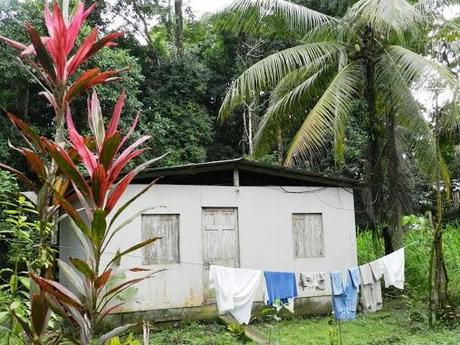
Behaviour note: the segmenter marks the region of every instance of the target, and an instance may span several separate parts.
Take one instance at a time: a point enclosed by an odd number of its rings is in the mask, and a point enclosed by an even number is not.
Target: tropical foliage
[[[35,232],[39,237],[38,258],[46,258],[38,265],[24,259],[34,284],[30,286],[30,308],[28,313],[18,313],[14,307],[9,310],[13,318],[21,327],[30,344],[60,343],[63,337],[78,344],[90,344],[103,319],[121,305],[111,303],[118,295],[140,281],[154,274],[147,269],[133,268],[131,272],[143,272],[143,276],[116,284],[108,285],[112,277],[112,265],[128,253],[156,241],[156,237],[145,241],[118,253],[102,267],[106,247],[125,224],[117,225],[116,220],[133,201],[147,190],[149,186],[121,206],[117,204],[132,179],[142,170],[158,159],[152,159],[126,172],[127,165],[135,158],[141,155],[145,149],[139,147],[151,137],[145,135],[129,145],[128,141],[136,128],[139,118],[139,114],[123,136],[119,129],[119,122],[126,95],[122,92],[117,101],[109,125],[105,127],[100,104],[95,91],[88,101],[88,121],[91,132],[91,137],[83,137],[75,127],[71,112],[70,103],[74,97],[98,84],[110,81],[119,71],[102,72],[97,68],[84,71],[74,82],[72,76],[84,62],[104,46],[114,45],[113,39],[120,37],[119,33],[108,35],[97,41],[97,29],[93,30],[73,55],[69,57],[83,23],[94,6],[85,9],[83,3],[77,2],[73,15],[68,20],[56,1],[51,12],[45,4],[45,22],[50,36],[41,37],[30,24],[27,28],[32,44],[27,46],[2,36],[3,41],[21,51],[21,56],[38,75],[45,96],[54,110],[57,130],[53,140],[43,137],[24,121],[11,114],[7,115],[29,147],[13,148],[24,156],[37,178],[35,182],[28,178],[26,174],[3,164],[1,166],[17,175],[27,187],[37,192],[37,223],[31,223],[17,211],[11,211],[10,221],[14,226],[8,235],[26,245],[25,236],[31,232],[23,229],[35,225]],[[53,250],[48,248],[54,225],[69,218],[85,252],[84,258],[69,258],[70,264],[65,261],[58,261],[61,273],[69,279],[78,296],[52,278],[52,267],[54,263]],[[127,330],[133,325],[124,325],[100,337],[99,342],[103,344],[113,337]],[[54,312],[61,317],[64,324],[60,328],[50,327],[49,321]],[[18,260],[25,257],[16,253],[15,269],[11,277],[13,282],[18,280]],[[78,206],[73,205],[69,192],[83,205],[85,216],[81,215]],[[22,196],[20,201],[30,212],[34,211]],[[63,119],[67,122],[68,141],[64,135]],[[14,298],[17,284],[10,284]],[[60,217],[58,212],[61,208],[66,212]],[[79,170],[79,165],[85,169],[85,174]],[[112,214],[115,206],[120,207]]]
[[[0,170],[0,194],[5,203],[0,205],[1,256],[0,333],[7,328],[8,342],[53,343],[94,341],[106,316],[121,309],[121,295],[129,297],[136,282],[155,273],[137,268],[124,272],[117,268],[118,259],[146,243],[115,253],[107,252],[114,233],[122,230],[120,213],[131,204],[119,204],[130,180],[157,157],[170,152],[161,163],[167,165],[232,158],[243,155],[273,164],[289,164],[329,174],[338,173],[361,179],[369,188],[354,201],[359,228],[369,227],[374,233],[363,232],[360,238],[378,241],[379,250],[391,251],[414,236],[399,224],[400,216],[408,212],[434,213],[423,232],[423,259],[411,257],[414,287],[409,290],[426,301],[427,271],[434,289],[442,294],[429,296],[431,302],[448,291],[446,267],[452,274],[450,293],[457,286],[452,257],[453,230],[446,224],[458,215],[459,209],[449,201],[449,175],[459,179],[459,118],[457,93],[459,53],[458,16],[451,21],[444,16],[448,1],[356,0],[237,0],[219,17],[198,17],[184,1],[88,1],[86,6],[79,0],[48,2],[40,0],[7,0],[0,2],[0,54],[0,106],[10,112],[0,118],[0,165],[17,176]],[[84,256],[56,262],[56,245],[52,240],[59,222],[69,222],[82,244]],[[19,193],[18,180],[24,189],[36,191],[37,197],[34,207]],[[120,328],[102,338],[116,343],[122,341],[114,335],[126,329]],[[57,268],[71,291],[54,281]],[[125,34],[111,32],[118,24]],[[419,100],[429,94],[435,101]],[[70,3],[74,9],[67,11],[65,3]],[[35,279],[29,284],[28,270]],[[443,242],[447,258],[442,257]]]
[[[261,93],[269,91],[268,105],[255,135],[255,141],[259,154],[269,151],[276,136],[291,138],[284,164],[304,164],[305,160],[312,162],[333,147],[337,164],[343,161],[347,128],[357,101],[364,100],[368,115],[362,119],[369,139],[364,170],[369,190],[364,194],[368,213],[373,224],[387,222],[390,228],[391,248],[402,246],[399,219],[412,203],[409,194],[410,158],[414,158],[430,182],[444,181],[449,184],[448,172],[429,125],[425,119],[412,91],[414,86],[456,88],[456,77],[450,70],[412,50],[419,48],[423,35],[422,28],[436,19],[435,12],[423,3],[411,4],[403,0],[392,2],[384,0],[362,0],[355,3],[339,18],[328,16],[303,6],[280,0],[255,1],[251,0],[238,0],[222,14],[225,27],[241,31],[258,31],[261,23],[274,22],[274,26],[282,23],[291,30],[300,33],[297,45],[277,52],[254,64],[240,75],[231,86],[220,109],[221,120],[227,118],[236,107],[259,97]]]
[[[84,252],[82,258],[69,257],[70,264],[62,260],[58,260],[60,272],[70,283],[75,294],[61,284],[31,273],[31,277],[46,295],[46,301],[52,310],[71,324],[78,325],[78,333],[73,327],[66,336],[81,344],[90,344],[97,330],[101,330],[102,321],[124,303],[112,303],[118,295],[135,284],[152,276],[156,272],[143,268],[133,268],[128,271],[142,273],[142,276],[120,282],[112,287],[108,285],[115,274],[112,267],[125,255],[159,239],[158,237],[153,237],[115,254],[111,257],[106,253],[106,249],[115,235],[122,230],[126,223],[118,224],[117,220],[125,209],[152,185],[149,185],[124,204],[117,204],[135,175],[158,159],[153,159],[134,168],[120,177],[123,170],[131,160],[143,153],[145,149],[139,147],[151,137],[145,135],[124,149],[125,145],[138,123],[138,116],[124,137],[118,128],[125,95],[121,94],[112,114],[111,122],[105,127],[97,94],[93,93],[88,103],[88,118],[94,143],[92,150],[75,128],[70,110],[67,111],[67,127],[71,145],[70,149],[78,156],[89,178],[84,177],[66,150],[56,143],[45,139],[45,146],[62,172],[69,180],[72,186],[71,192],[83,207],[85,218],[80,214],[79,207],[73,204],[58,191],[54,190],[56,201],[65,211],[79,240]],[[111,338],[129,329],[132,325],[128,324],[115,329],[98,339],[103,344]]]

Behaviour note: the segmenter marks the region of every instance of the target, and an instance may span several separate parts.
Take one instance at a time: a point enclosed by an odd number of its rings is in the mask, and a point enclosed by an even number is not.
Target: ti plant
[[[86,19],[94,8],[95,4],[86,9],[80,0],[76,1],[71,17],[67,21],[57,1],[54,1],[51,11],[47,1],[45,0],[44,13],[45,24],[49,36],[41,36],[36,28],[28,24],[26,29],[31,41],[31,45],[26,45],[0,35],[0,40],[19,51],[21,60],[25,61],[33,76],[38,77],[40,83],[44,89],[43,94],[52,106],[55,112],[57,126],[55,139],[59,144],[64,142],[65,109],[73,98],[96,85],[112,80],[120,71],[101,71],[97,68],[84,71],[77,78],[73,78],[80,66],[86,62],[103,47],[116,45],[114,40],[123,34],[119,32],[110,34],[98,40],[98,29],[94,28],[88,36],[83,38],[82,43],[79,47],[74,47]]]
[[[161,157],[150,160],[121,175],[129,162],[143,153],[146,148],[139,148],[150,136],[143,136],[129,146],[125,145],[135,128],[139,117],[134,120],[126,135],[122,136],[118,126],[125,97],[124,93],[121,94],[114,109],[110,124],[105,128],[98,99],[94,91],[88,102],[88,118],[92,135],[94,140],[94,145],[88,145],[75,128],[70,110],[67,108],[67,125],[71,148],[79,158],[85,173],[81,173],[71,156],[59,144],[46,140],[46,149],[51,155],[61,171],[70,180],[74,202],[69,201],[72,196],[66,198],[59,191],[53,190],[57,201],[69,217],[84,252],[84,258],[70,257],[69,262],[58,260],[61,274],[70,282],[72,291],[58,282],[31,274],[33,281],[45,292],[48,305],[59,315],[73,325],[78,325],[78,334],[73,327],[70,337],[80,344],[88,344],[94,340],[94,336],[101,327],[103,319],[123,304],[114,302],[117,295],[139,282],[150,277],[156,272],[143,268],[130,268],[130,272],[138,272],[139,276],[114,285],[109,283],[116,273],[113,267],[123,256],[152,243],[160,238],[154,237],[112,255],[105,250],[117,232],[123,229],[123,224],[117,225],[117,220],[125,209],[135,200],[149,189],[149,185],[125,203],[118,206],[118,202],[129,184],[138,173]],[[101,344],[131,328],[131,324],[116,328],[98,339]]]
[[[46,0],[44,7],[44,20],[48,35],[40,36],[39,31],[30,24],[25,27],[32,43],[27,45],[0,35],[0,40],[18,51],[20,60],[26,69],[37,81],[43,88],[43,94],[49,102],[55,114],[55,132],[54,141],[63,147],[65,146],[65,113],[71,101],[77,96],[97,85],[113,80],[120,71],[101,71],[97,68],[80,71],[80,67],[105,46],[115,46],[114,40],[122,34],[117,32],[98,39],[98,31],[95,27],[87,37],[80,36],[82,27],[86,19],[93,9],[94,5],[85,9],[84,5],[81,1],[77,0],[69,20],[65,18],[57,1],[54,1],[51,10]],[[40,243],[43,252],[49,248],[50,236],[54,230],[58,208],[53,196],[53,189],[59,190],[62,196],[65,192],[69,182],[63,175],[59,173],[57,165],[47,154],[43,139],[26,123],[12,114],[7,115],[27,143],[26,147],[14,148],[24,156],[39,182],[38,186],[28,179],[24,173],[0,163],[0,168],[8,170],[17,175],[29,189],[35,192],[38,196],[36,206],[39,213],[40,229]],[[51,268],[47,265],[39,268],[40,274],[44,275]],[[76,47],[77,37],[82,38],[82,43]]]
[[[70,258],[70,263],[59,261],[60,272],[72,283],[74,293],[52,279],[50,267],[43,267],[29,274],[34,282],[31,286],[30,320],[24,315],[15,315],[28,339],[26,343],[37,344],[50,343],[48,321],[51,316],[51,310],[68,321],[68,327],[64,329],[65,337],[79,344],[89,344],[102,320],[119,306],[114,301],[115,297],[136,283],[151,276],[155,272],[133,267],[132,272],[138,272],[143,276],[120,283],[108,284],[115,275],[111,266],[125,255],[158,239],[153,238],[114,255],[103,269],[101,259],[108,244],[116,233],[123,228],[115,222],[126,207],[147,190],[149,186],[113,212],[118,201],[135,175],[154,161],[149,161],[121,176],[126,165],[145,150],[139,146],[149,139],[146,135],[124,149],[137,124],[138,117],[123,138],[118,127],[125,94],[120,95],[110,125],[105,129],[97,96],[93,94],[88,104],[89,124],[93,137],[89,139],[80,135],[75,128],[70,111],[70,102],[77,96],[99,84],[115,79],[120,71],[79,70],[102,47],[115,45],[114,41],[121,33],[113,33],[99,39],[97,29],[82,39],[82,45],[75,47],[83,24],[94,6],[85,9],[84,4],[77,0],[72,14],[66,19],[57,1],[53,2],[51,11],[46,0],[44,16],[48,36],[41,36],[31,24],[26,27],[32,44],[26,45],[2,36],[0,40],[19,51],[19,56],[25,67],[43,88],[43,93],[55,112],[55,135],[53,140],[43,138],[26,123],[12,114],[7,115],[27,143],[26,147],[16,148],[26,159],[36,176],[35,183],[23,173],[0,163],[0,168],[13,172],[32,190],[37,194],[37,208],[40,225],[40,246],[47,247],[50,226],[59,222],[58,213],[61,207],[72,222],[85,254],[85,258]],[[115,329],[99,339],[102,343],[122,332],[131,325]],[[67,197],[70,192],[83,206],[85,216]],[[65,133],[66,118],[70,143],[68,149]],[[85,175],[79,171],[80,164],[86,171]],[[52,336],[59,343],[61,338]]]

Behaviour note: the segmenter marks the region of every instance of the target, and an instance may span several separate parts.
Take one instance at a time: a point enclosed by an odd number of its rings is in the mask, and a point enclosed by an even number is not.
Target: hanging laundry
[[[359,267],[361,278],[360,302],[363,312],[374,312],[382,309],[382,300],[381,287],[380,280],[376,278],[373,273],[372,268],[370,264],[366,264]]]
[[[374,278],[378,280],[383,277],[384,270],[383,265],[383,261],[382,263],[381,258],[370,263],[369,264],[371,267],[372,273],[374,277]]]
[[[405,277],[404,273],[405,265],[404,248],[402,248],[390,254],[385,256],[380,259],[383,265],[385,287],[393,286],[399,289],[404,289],[404,285]]]
[[[211,265],[209,273],[209,288],[215,289],[216,299],[219,315],[229,311],[240,324],[248,324],[250,320],[253,301],[256,292],[260,284],[262,277],[262,271],[258,270],[235,268]]]
[[[332,294],[332,302],[335,318],[338,320],[351,320],[355,319],[357,306],[359,286],[360,284],[359,269],[356,267],[346,271],[346,284],[343,284],[342,276],[342,272],[331,272],[330,275]]]
[[[265,281],[266,287],[266,304],[270,305],[274,305],[275,301],[279,300],[283,306],[292,312],[294,312],[294,300],[297,296],[297,288],[296,283],[295,274],[291,272],[264,272]]]
[[[326,281],[327,273],[325,272],[301,272],[299,275],[299,285],[303,290],[307,289],[314,290],[325,290],[326,288]]]

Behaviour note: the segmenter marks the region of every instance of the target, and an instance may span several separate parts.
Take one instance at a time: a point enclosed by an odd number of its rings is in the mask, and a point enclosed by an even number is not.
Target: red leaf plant
[[[68,104],[74,97],[98,84],[113,80],[120,71],[101,71],[97,68],[85,71],[72,83],[71,79],[77,69],[103,47],[116,45],[115,40],[123,34],[119,32],[112,33],[98,39],[98,29],[94,28],[90,34],[85,38],[79,47],[75,47],[76,40],[86,19],[96,5],[94,4],[85,9],[83,3],[78,0],[75,6],[72,16],[67,21],[57,1],[54,1],[51,10],[46,0],[44,13],[45,23],[49,36],[40,36],[39,32],[30,24],[26,25],[26,29],[31,41],[29,46],[0,35],[2,41],[20,52],[20,57],[30,64],[38,75],[45,83],[43,93],[55,110],[58,127],[56,140],[59,142],[63,141],[63,132],[60,127],[63,127],[65,110]]]
[[[104,318],[114,312],[120,305],[114,304],[114,299],[125,290],[158,272],[147,268],[130,268],[128,271],[135,276],[114,286],[110,283],[116,275],[116,263],[125,255],[157,241],[159,237],[154,237],[111,255],[104,250],[113,238],[124,226],[135,218],[138,214],[119,225],[115,222],[126,208],[149,189],[153,182],[122,205],[118,203],[130,182],[141,171],[162,157],[152,159],[124,173],[129,163],[144,152],[145,148],[140,147],[151,137],[143,136],[130,145],[126,145],[139,120],[138,115],[124,137],[118,127],[126,94],[121,93],[116,104],[109,125],[105,127],[97,95],[94,91],[88,101],[88,119],[94,145],[90,146],[76,129],[69,108],[67,109],[66,118],[70,148],[74,152],[85,172],[81,173],[73,157],[60,145],[49,140],[45,140],[46,149],[51,155],[61,171],[70,181],[74,193],[81,205],[77,206],[66,198],[58,191],[54,191],[59,205],[66,211],[84,251],[84,259],[76,258],[69,258],[70,264],[58,259],[61,274],[71,283],[73,292],[56,282],[31,273],[32,278],[46,294],[50,307],[77,328],[69,328],[74,332],[67,337],[76,339],[79,344],[88,344],[92,341]],[[129,324],[114,330],[99,338],[101,343],[126,330]],[[103,268],[101,258],[107,258]],[[85,212],[85,217],[79,212]]]

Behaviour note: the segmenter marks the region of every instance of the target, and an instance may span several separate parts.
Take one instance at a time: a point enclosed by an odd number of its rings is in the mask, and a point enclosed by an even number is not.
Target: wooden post
[[[239,187],[240,185],[239,176],[239,172],[237,164],[234,164],[233,169],[233,184],[235,187]]]

